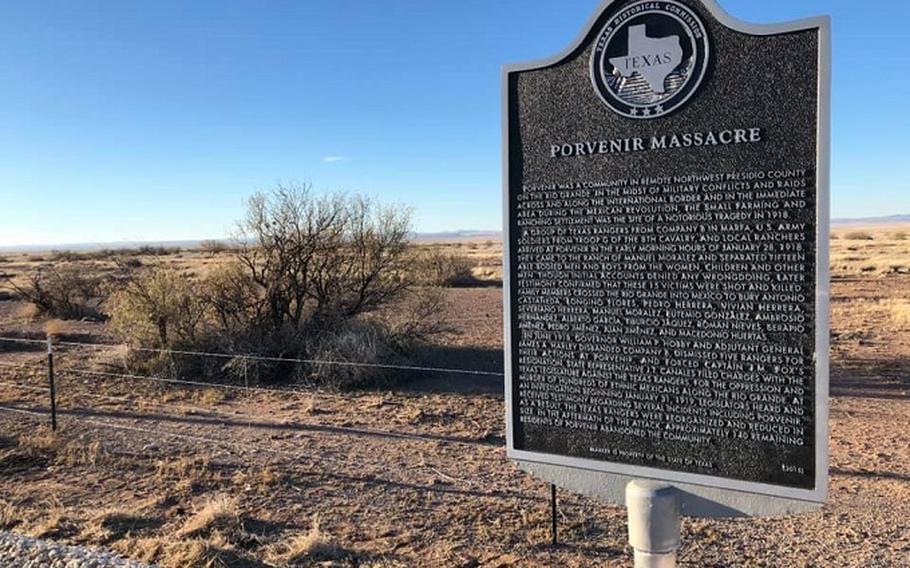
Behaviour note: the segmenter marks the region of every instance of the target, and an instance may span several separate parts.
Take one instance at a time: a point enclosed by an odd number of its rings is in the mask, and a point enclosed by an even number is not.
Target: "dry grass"
[[[157,537],[143,538],[128,538],[118,542],[113,546],[118,552],[140,562],[151,564],[164,568],[234,568],[255,565],[244,561],[224,538],[217,535],[211,539],[178,539]]]
[[[18,442],[18,449],[31,456],[46,456],[54,454],[58,448],[58,444],[59,440],[57,434],[49,428],[45,427],[39,427],[32,432],[19,437]]]
[[[59,319],[50,319],[44,323],[44,330],[47,336],[51,338],[56,338],[71,332],[72,326],[69,322]]]
[[[80,466],[88,466],[92,467],[96,466],[106,458],[107,454],[100,442],[96,441],[85,441],[81,440],[77,442],[70,441],[61,446],[57,451],[55,462],[59,464],[71,467]]]
[[[35,321],[40,315],[40,311],[34,304],[26,303],[17,307],[15,314],[15,319],[20,321],[29,322]]]
[[[910,328],[910,300],[906,299],[889,299],[880,301],[881,309],[886,312],[890,321],[895,328],[900,329],[906,329]]]
[[[871,233],[863,231],[852,231],[845,234],[844,238],[848,240],[874,240],[875,238]]]
[[[186,402],[197,405],[209,407],[221,404],[233,398],[232,393],[224,389],[204,387],[196,388],[184,388],[170,389],[164,392],[158,397],[160,402],[170,403],[175,402]]]
[[[293,536],[288,542],[279,544],[273,547],[269,555],[269,560],[283,566],[298,566],[311,565],[315,563],[341,559],[350,556],[350,552],[346,550],[330,535],[321,529],[318,518],[314,517],[310,528],[308,532]]]
[[[15,527],[23,522],[23,512],[15,505],[4,499],[0,499],[0,529],[5,530]]]
[[[115,508],[106,510],[97,514],[86,523],[79,537],[87,542],[105,544],[127,537],[132,533],[157,524],[157,520],[145,516],[129,510]]]
[[[209,473],[211,468],[209,460],[205,457],[189,456],[173,459],[161,460],[156,463],[156,476],[163,481],[198,481],[204,479]]]
[[[218,495],[205,501],[203,505],[185,522],[177,534],[182,537],[210,536],[216,531],[224,535],[234,534],[242,531],[242,525],[240,513],[236,499],[223,495]]]
[[[832,233],[833,237],[839,235],[846,238],[831,241],[831,268],[834,277],[853,276],[859,275],[868,276],[884,276],[898,274],[910,274],[910,247],[907,240],[897,237],[904,232],[895,233],[893,229],[871,229],[861,231]],[[872,239],[849,239],[856,233],[869,235]]]
[[[51,496],[45,502],[43,507],[44,513],[39,521],[30,528],[27,533],[30,536],[37,538],[44,538],[61,536],[67,533],[69,528],[69,522],[66,509],[56,496]]]

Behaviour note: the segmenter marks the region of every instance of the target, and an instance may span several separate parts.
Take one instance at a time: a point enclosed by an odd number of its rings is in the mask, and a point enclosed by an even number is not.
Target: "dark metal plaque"
[[[827,466],[828,19],[821,18],[779,26],[751,26],[734,21],[709,0],[635,0],[604,3],[573,47],[551,60],[508,66],[504,72],[504,198],[506,238],[507,439],[511,458],[814,501],[824,500]]]

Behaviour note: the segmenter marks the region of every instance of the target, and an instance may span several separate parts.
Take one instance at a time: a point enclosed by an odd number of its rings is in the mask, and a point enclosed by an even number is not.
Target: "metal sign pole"
[[[680,547],[680,502],[678,489],[665,483],[650,481],[635,480],[626,485],[626,502],[628,518],[629,542],[634,547],[634,568],[676,568],[677,551]]]
[[[53,353],[53,339],[50,337],[47,338],[47,369],[49,385],[51,420],[52,431],[57,431],[56,400]]]

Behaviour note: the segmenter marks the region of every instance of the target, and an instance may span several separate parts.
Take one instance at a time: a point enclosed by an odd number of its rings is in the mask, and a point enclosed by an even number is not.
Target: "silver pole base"
[[[676,553],[680,546],[680,535],[681,529],[679,492],[673,487],[665,483],[635,480],[626,485],[626,502],[628,518],[629,542],[634,549],[634,568],[676,568]]]
[[[676,568],[677,564],[677,552],[661,553],[650,553],[639,550],[634,550],[634,568]]]

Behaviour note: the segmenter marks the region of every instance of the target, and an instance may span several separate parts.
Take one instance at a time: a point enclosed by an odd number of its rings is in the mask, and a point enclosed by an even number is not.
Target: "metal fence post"
[[[555,546],[558,544],[557,533],[557,504],[556,485],[551,483],[550,490],[551,488],[551,527],[552,545]]]
[[[51,425],[53,431],[57,431],[56,399],[56,395],[54,371],[53,350],[53,339],[49,335],[47,338],[47,366],[50,395]]]

